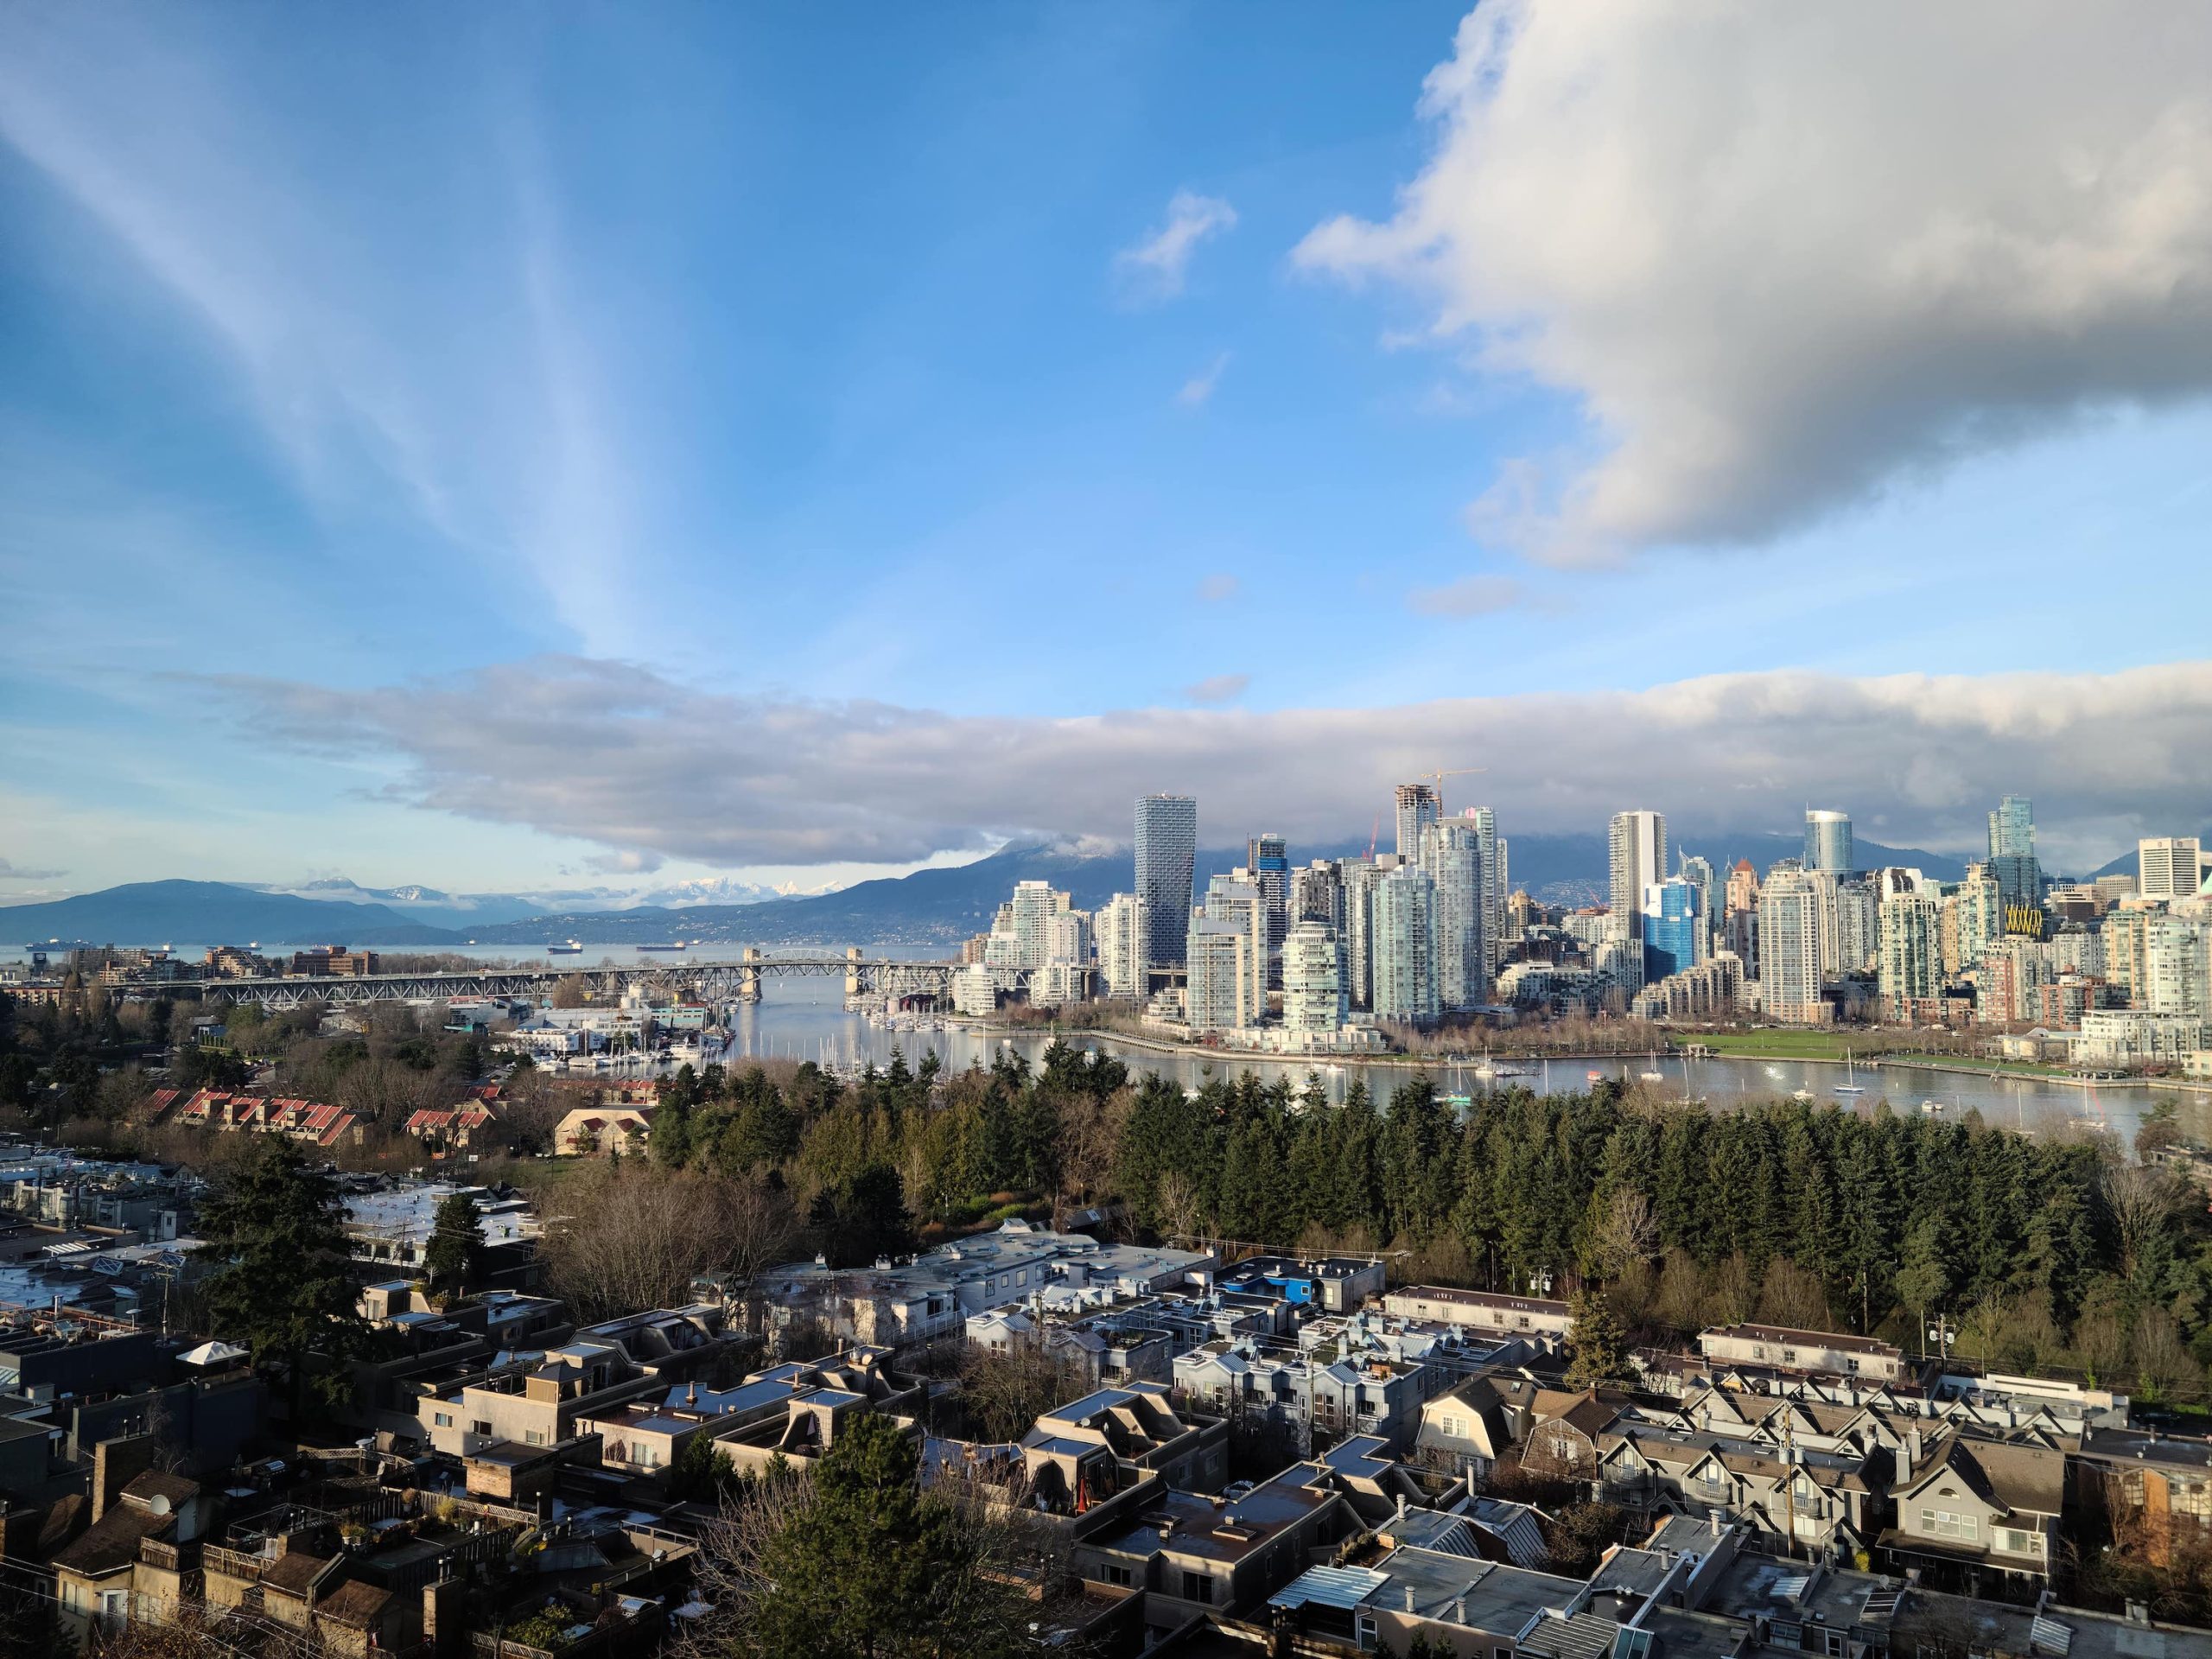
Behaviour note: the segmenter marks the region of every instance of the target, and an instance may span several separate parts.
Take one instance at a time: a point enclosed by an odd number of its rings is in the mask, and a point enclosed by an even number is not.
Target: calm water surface
[[[1999,1077],[1910,1065],[1861,1066],[1852,1075],[1840,1064],[1737,1059],[1662,1058],[1496,1062],[1510,1076],[1480,1078],[1471,1065],[1429,1067],[1446,1093],[1472,1095],[1505,1087],[1570,1093],[1586,1087],[1589,1071],[1634,1082],[1647,1070],[1660,1073],[1657,1091],[1722,1106],[1807,1091],[1816,1100],[1869,1109],[1884,1099],[1899,1111],[1919,1111],[1925,1103],[1940,1103],[1948,1119],[1977,1109],[1989,1123],[2047,1134],[2069,1124],[2108,1128],[2127,1142],[2146,1112],[2164,1100],[2176,1103],[2184,1138],[2212,1144],[2212,1096],[2131,1085],[2085,1086],[2045,1079]],[[1052,1039],[1049,1033],[997,1033],[969,1030],[892,1031],[844,1009],[841,978],[769,979],[760,1004],[735,1007],[726,1064],[741,1064],[747,1058],[780,1058],[842,1065],[887,1065],[895,1051],[914,1065],[930,1051],[950,1070],[988,1062],[995,1052],[1007,1046],[1035,1063]],[[1249,1070],[1268,1080],[1284,1076],[1300,1086],[1316,1068],[1312,1062],[1236,1055],[1164,1054],[1106,1037],[1074,1038],[1078,1046],[1116,1054],[1135,1071],[1165,1074],[1186,1087]],[[1362,1075],[1380,1098],[1414,1073],[1409,1067],[1347,1060],[1319,1069],[1330,1096],[1336,1101]],[[557,967],[684,963],[686,956],[595,944],[576,957],[551,959]],[[543,950],[480,947],[469,953],[484,961],[544,963]],[[935,950],[871,946],[872,957],[934,957]],[[734,956],[731,946],[697,951],[702,961]],[[0,947],[0,960],[22,960],[21,947]],[[178,955],[196,960],[201,947],[178,944]],[[1854,1083],[1864,1090],[1855,1096],[1836,1091]],[[294,947],[264,944],[271,955]]]

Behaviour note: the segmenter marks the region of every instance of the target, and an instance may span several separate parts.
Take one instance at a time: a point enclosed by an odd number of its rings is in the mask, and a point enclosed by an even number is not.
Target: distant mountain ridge
[[[0,908],[0,937],[21,944],[51,938],[141,945],[170,943],[334,942],[444,945],[454,937],[445,930],[407,918],[385,904],[308,899],[292,894],[262,892],[226,883],[171,880],[130,884],[60,900]]]
[[[736,903],[537,905],[520,895],[454,895],[421,887],[369,890],[340,880],[315,884],[326,896],[217,882],[166,880],[134,883],[54,901],[0,907],[0,939],[16,944],[52,938],[126,944],[340,942],[357,945],[466,950],[469,943],[516,948],[569,940],[603,946],[694,938],[708,944],[947,945],[985,929],[1017,880],[1042,880],[1069,892],[1077,906],[1093,910],[1134,883],[1128,853],[1084,855],[1050,845],[1008,846],[972,863],[862,882],[834,892]],[[1588,833],[1508,835],[1511,883],[1550,903],[1602,901],[1608,882],[1606,836]],[[1761,870],[1799,849],[1791,833],[1730,833],[1680,838],[1681,849],[1709,858],[1723,874],[1741,856]],[[1956,855],[1859,840],[1854,845],[1860,867],[1910,866],[1941,881],[1958,880],[1967,861]],[[1243,861],[1243,847],[1201,849],[1196,859],[1196,885]],[[1365,852],[1366,838],[1290,848],[1294,864]],[[709,883],[681,883],[664,891],[714,893]],[[2099,873],[2133,870],[2132,851]]]

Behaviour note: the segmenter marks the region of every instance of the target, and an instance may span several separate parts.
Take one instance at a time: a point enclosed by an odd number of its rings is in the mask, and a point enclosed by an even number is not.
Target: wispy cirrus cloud
[[[408,522],[483,572],[533,576],[552,612],[588,650],[629,649],[639,529],[620,480],[628,474],[612,394],[545,168],[531,144],[526,109],[487,93],[464,122],[476,165],[410,178],[397,148],[360,139],[391,163],[374,181],[353,175],[329,141],[350,122],[302,128],[289,108],[319,77],[315,67],[272,91],[266,65],[219,13],[116,8],[60,12],[11,30],[0,61],[0,141],[37,170],[208,341],[302,499],[327,523]],[[465,265],[437,251],[461,226],[476,238]]]
[[[1576,397],[1588,423],[1577,454],[1522,461],[1472,517],[1478,536],[1562,565],[1612,562],[1651,543],[1758,543],[1916,478],[2116,406],[2171,404],[2212,391],[2212,10],[2191,0],[2099,8],[2061,0],[1877,0],[1851,8],[1669,3],[1662,0],[1484,0],[1460,23],[1451,56],[1427,76],[1419,106],[1435,134],[1433,153],[1386,218],[1336,217],[1313,228],[1293,256],[1305,270],[1403,290],[1429,335],[1489,372],[1527,378]]]
[[[16,866],[5,858],[0,856],[0,881],[39,881],[57,879],[67,874],[64,870],[54,868],[33,868]]]
[[[1440,753],[1480,756],[1486,797],[1510,825],[1531,830],[1587,830],[1627,804],[1666,809],[1683,831],[1796,823],[1808,797],[1837,803],[1898,844],[1971,847],[1999,793],[2030,793],[2052,861],[2099,862],[2141,833],[2189,833],[2203,816],[2201,758],[2212,751],[2212,661],[2183,662],[2110,674],[1902,675],[1863,678],[1797,671],[1712,676],[1637,690],[1549,691],[1454,698],[1372,709],[1138,709],[1074,718],[965,716],[868,702],[813,702],[702,692],[632,664],[550,658],[410,683],[360,690],[237,677],[204,681],[261,742],[390,768],[385,798],[410,806],[723,868],[916,860],[950,849],[982,849],[1007,835],[1121,836],[1135,796],[1164,789],[1198,793],[1209,823],[1271,823],[1303,839],[1335,838]]]
[[[1211,400],[1230,359],[1230,353],[1225,351],[1218,353],[1199,372],[1185,381],[1177,394],[1177,404],[1187,409],[1201,408]]]
[[[1227,200],[1181,189],[1170,200],[1166,221],[1116,255],[1115,270],[1128,292],[1136,299],[1158,301],[1174,297],[1183,293],[1191,261],[1201,244],[1235,227],[1238,214]]]

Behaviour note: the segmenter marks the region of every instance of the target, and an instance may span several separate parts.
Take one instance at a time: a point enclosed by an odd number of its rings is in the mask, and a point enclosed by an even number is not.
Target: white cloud
[[[1211,705],[1232,702],[1241,696],[1250,684],[1250,675],[1242,673],[1227,673],[1204,678],[1185,688],[1184,694],[1186,700],[1195,703]]]
[[[1443,586],[1415,589],[1408,599],[1412,608],[1421,613],[1454,617],[1471,617],[1492,614],[1512,608],[1524,599],[1522,585],[1514,578],[1497,574],[1478,574]]]
[[[1731,0],[1486,0],[1460,23],[1452,56],[1428,76],[1421,107],[1437,129],[1434,153],[1382,222],[1338,217],[1311,232],[1294,257],[1307,270],[1402,285],[1417,296],[1434,338],[1469,341],[1480,366],[1525,374],[1580,398],[1591,431],[1575,461],[1537,461],[1503,480],[1477,516],[1477,532],[1558,563],[1599,562],[1649,543],[1757,542],[1973,452],[2063,425],[2102,406],[2158,404],[2212,392],[2212,9],[2189,0],[2103,7],[2063,0],[1876,0],[1845,7]]]
[[[1304,839],[1337,838],[1440,755],[1471,755],[1490,768],[1484,791],[1512,830],[1592,830],[1625,804],[1659,806],[1686,832],[1793,825],[1810,798],[1884,824],[1891,842],[1967,849],[1980,840],[1985,809],[2007,790],[2031,794],[2052,859],[2101,862],[2138,833],[2193,833],[2204,815],[2201,757],[2212,751],[2212,661],[2094,675],[1899,676],[1860,679],[1798,671],[1710,677],[1637,691],[1531,692],[1359,709],[1141,709],[1061,719],[961,716],[874,703],[780,701],[702,693],[630,665],[556,658],[365,691],[237,677],[215,681],[258,741],[324,755],[397,763],[391,801],[722,868],[914,860],[944,849],[983,849],[1005,835],[1123,836],[1134,797],[1159,789],[1196,792],[1214,826],[1267,822]]]
[[[1177,394],[1177,402],[1185,408],[1198,408],[1209,402],[1230,360],[1230,354],[1225,351],[1217,354],[1205,367],[1185,382]]]
[[[1183,292],[1191,259],[1202,241],[1235,227],[1238,217],[1228,200],[1182,190],[1171,198],[1166,223],[1116,256],[1116,270],[1139,298],[1169,299]]]
[[[47,868],[31,868],[17,867],[3,857],[0,857],[0,881],[16,882],[48,880],[58,878],[66,874],[64,870]]]

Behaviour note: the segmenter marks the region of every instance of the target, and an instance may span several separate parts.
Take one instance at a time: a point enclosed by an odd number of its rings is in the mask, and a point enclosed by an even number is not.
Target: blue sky
[[[2089,849],[2211,817],[2196,754],[2212,728],[2201,604],[2212,474],[2206,318],[2212,209],[2173,185],[2204,173],[2205,61],[2185,9],[2093,77],[2063,75],[2098,21],[1991,6],[1937,27],[1878,6],[1856,44],[1796,22],[1713,32],[1626,0],[1605,19],[1527,0],[1493,7],[1001,6],[803,10],[174,7],[16,10],[0,30],[0,899],[168,875],[520,888],[731,874],[809,886],[1029,833],[1115,838],[1138,787],[1198,788],[1221,841],[1272,823],[1345,834],[1399,770],[1489,762],[1509,828],[1587,829],[1609,799],[1732,828],[1828,794],[1893,838],[1963,846],[1998,788],[2037,788],[2051,836]],[[1847,54],[1925,61],[1868,135]],[[1634,741],[1583,753],[1560,737],[1598,725]],[[1782,127],[1758,89],[1793,89]]]

